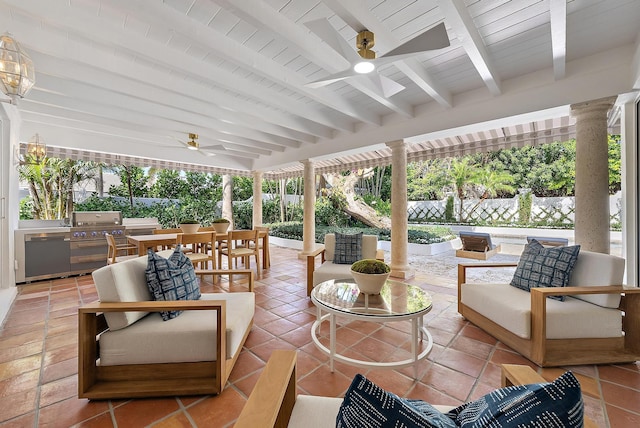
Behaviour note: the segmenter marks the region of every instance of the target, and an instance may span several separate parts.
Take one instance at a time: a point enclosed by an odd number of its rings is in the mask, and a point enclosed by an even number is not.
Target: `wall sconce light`
[[[35,72],[32,60],[22,49],[19,43],[13,39],[9,33],[5,33],[0,38],[0,90],[11,99],[8,101],[12,104],[17,104],[18,98],[23,98],[35,84]]]
[[[32,138],[27,145],[27,155],[29,155],[34,163],[38,164],[42,162],[42,161],[46,156],[47,152],[46,143],[41,142],[38,132]]]

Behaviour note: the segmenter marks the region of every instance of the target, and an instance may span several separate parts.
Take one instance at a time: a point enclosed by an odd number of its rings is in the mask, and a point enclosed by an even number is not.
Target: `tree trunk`
[[[383,228],[390,229],[391,225],[391,218],[384,216],[379,216],[374,209],[362,201],[355,199],[355,186],[359,178],[361,178],[359,174],[353,173],[346,176],[342,176],[335,174],[324,174],[326,181],[332,186],[330,191],[335,194],[341,194],[345,199],[346,204],[342,210],[354,218],[367,225],[376,228]]]

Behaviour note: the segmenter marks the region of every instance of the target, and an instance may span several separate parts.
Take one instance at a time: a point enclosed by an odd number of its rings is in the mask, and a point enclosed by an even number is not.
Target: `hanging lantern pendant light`
[[[10,97],[13,104],[15,104],[18,98],[22,98],[28,93],[35,83],[35,73],[33,63],[28,55],[9,33],[5,33],[0,38],[0,88],[4,94]]]

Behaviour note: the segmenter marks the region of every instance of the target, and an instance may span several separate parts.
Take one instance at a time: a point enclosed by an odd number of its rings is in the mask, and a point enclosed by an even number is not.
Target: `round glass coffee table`
[[[316,346],[330,358],[330,370],[334,371],[334,360],[360,367],[391,368],[399,368],[414,365],[414,373],[417,378],[417,362],[426,357],[432,348],[433,342],[432,336],[423,324],[423,316],[431,310],[432,306],[431,296],[426,292],[418,287],[400,282],[388,280],[382,289],[379,295],[365,295],[359,292],[358,287],[352,279],[331,280],[320,283],[312,290],[311,299],[317,308],[317,319],[312,326],[311,331],[312,338]],[[338,316],[352,320],[382,323],[393,321],[401,321],[405,320],[411,322],[411,358],[399,361],[385,362],[365,361],[347,357],[336,352],[336,320]],[[329,338],[329,348],[321,343],[318,336],[322,322],[328,320],[330,329]],[[426,336],[427,345],[419,353],[419,342],[423,341]]]

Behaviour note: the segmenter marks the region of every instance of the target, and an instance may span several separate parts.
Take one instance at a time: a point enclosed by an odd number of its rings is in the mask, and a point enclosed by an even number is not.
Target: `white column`
[[[21,124],[20,114],[16,106],[6,103],[0,103],[0,323],[1,325],[17,293],[15,283],[16,277],[14,267],[15,253],[14,230],[18,228],[19,213],[18,176],[15,163],[15,151],[18,146],[18,135]]]
[[[571,105],[571,113],[576,119],[575,225],[575,241],[584,250],[609,254],[610,249],[610,219],[608,181],[608,150],[607,127],[607,113],[615,101],[616,96],[602,99]]]
[[[622,105],[621,120],[621,129],[622,151],[621,155],[622,167],[622,255],[626,260],[626,276],[624,283],[631,287],[638,287],[640,279],[638,275],[639,266],[638,261],[640,246],[640,240],[638,234],[638,227],[640,220],[638,190],[638,174],[639,170],[637,162],[639,138],[638,134],[639,112],[636,106],[637,100],[633,100]]]
[[[304,168],[304,205],[303,228],[303,249],[299,256],[305,256],[313,252],[315,248],[315,170],[313,161],[308,159],[302,161]]]
[[[262,189],[263,173],[259,171],[253,171],[253,200],[252,223],[253,227],[262,226],[263,222],[262,203]]]
[[[222,217],[228,219],[230,223],[229,229],[234,229],[233,215],[232,202],[232,198],[233,178],[229,175],[226,174],[222,176],[222,185],[223,189],[222,198]]]
[[[403,279],[413,277],[414,273],[410,268],[408,264],[408,252],[407,248],[408,238],[408,228],[407,207],[408,203],[407,188],[407,154],[406,143],[402,140],[386,143],[386,145],[392,149],[392,158],[391,213],[391,276]]]

